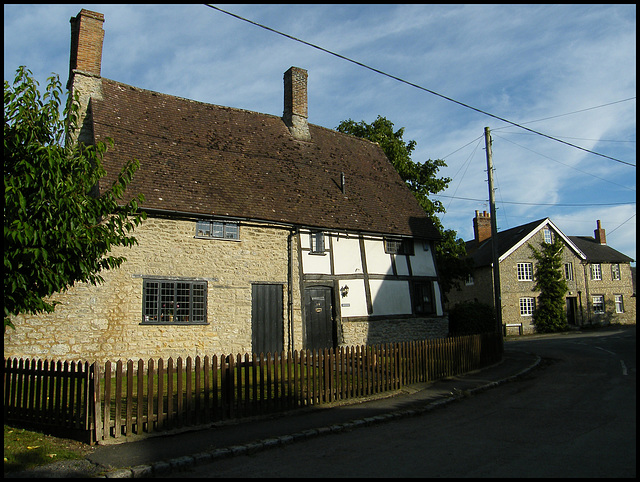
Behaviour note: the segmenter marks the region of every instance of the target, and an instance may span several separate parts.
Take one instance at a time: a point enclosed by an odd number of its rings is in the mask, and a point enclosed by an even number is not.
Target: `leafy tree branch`
[[[116,181],[101,195],[97,192],[98,181],[106,174],[101,162],[107,149],[107,144],[87,145],[71,142],[71,135],[77,127],[79,102],[69,96],[61,115],[63,91],[57,74],[49,78],[45,93],[41,95],[32,73],[24,67],[19,67],[12,85],[4,80],[4,327],[14,327],[11,317],[23,313],[53,312],[56,303],[48,299],[52,294],[65,291],[77,282],[102,283],[101,271],[119,267],[126,258],[108,254],[113,247],[138,244],[132,232],[147,216],[138,208],[143,195],[124,203],[120,200],[139,165],[134,159],[124,166]]]

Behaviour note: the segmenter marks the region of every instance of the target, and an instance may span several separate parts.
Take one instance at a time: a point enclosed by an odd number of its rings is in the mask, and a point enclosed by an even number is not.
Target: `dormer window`
[[[323,232],[318,231],[316,232],[310,232],[310,252],[313,254],[325,254],[325,237]]]
[[[197,221],[196,226],[196,238],[223,239],[239,240],[239,227],[238,223],[232,222],[210,221]]]

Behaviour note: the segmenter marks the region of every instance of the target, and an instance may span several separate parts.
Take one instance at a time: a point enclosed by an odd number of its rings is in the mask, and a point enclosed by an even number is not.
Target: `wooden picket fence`
[[[92,409],[95,383],[96,364],[42,360],[18,359],[5,358],[4,383],[4,423],[16,422],[20,424],[90,441],[89,435],[95,426]]]
[[[188,427],[204,425],[223,420],[265,414],[330,403],[395,390],[412,383],[431,381],[468,372],[499,361],[502,354],[502,338],[498,333],[409,342],[319,350],[286,351],[272,354],[218,355],[172,360],[143,360],[100,364],[51,362],[38,360],[5,359],[4,406],[5,423],[15,422],[65,429],[72,433],[81,433],[84,440],[92,443]]]

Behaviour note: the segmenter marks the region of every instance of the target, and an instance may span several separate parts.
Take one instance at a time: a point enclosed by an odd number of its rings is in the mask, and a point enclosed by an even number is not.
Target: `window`
[[[384,244],[385,252],[389,254],[410,255],[414,255],[414,247],[412,239],[385,239]]]
[[[611,272],[612,280],[619,280],[621,279],[620,272],[620,265],[618,264],[612,264],[611,267]]]
[[[310,252],[314,254],[325,254],[325,238],[323,232],[311,232],[310,235]]]
[[[414,313],[422,315],[433,314],[436,312],[435,307],[432,283],[430,282],[416,282],[413,284],[414,292],[413,302],[414,308]]]
[[[604,307],[604,296],[600,295],[594,295],[592,298],[592,302],[595,315],[596,314],[602,314],[605,312]]]
[[[601,266],[600,264],[592,264],[591,267],[591,279],[594,280],[600,280],[602,279]]]
[[[533,313],[535,305],[535,299],[531,297],[526,297],[524,298],[520,298],[519,302],[520,306],[520,316],[531,316]]]
[[[517,277],[519,281],[533,281],[532,272],[532,263],[517,263]]]
[[[239,223],[214,221],[197,221],[196,226],[196,238],[232,239],[237,240],[239,239]]]
[[[468,274],[465,280],[465,285],[468,286],[474,285],[474,278],[472,274]]]
[[[568,280],[573,280],[573,268],[572,263],[565,263],[564,266],[565,279]]]
[[[623,313],[624,311],[623,299],[623,295],[614,295],[616,313]]]
[[[184,324],[188,323],[199,324],[206,323],[206,305],[207,285],[206,281],[146,279],[143,284],[143,323],[167,323]]]
[[[544,242],[548,244],[552,244],[552,234],[550,229],[546,228],[544,229],[543,230],[544,238]]]

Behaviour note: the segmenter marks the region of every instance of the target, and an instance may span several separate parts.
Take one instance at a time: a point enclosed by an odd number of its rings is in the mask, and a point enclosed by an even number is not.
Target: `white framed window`
[[[593,309],[595,314],[601,314],[605,313],[605,309],[604,296],[602,295],[593,295],[592,297],[592,301]]]
[[[472,274],[468,274],[465,280],[465,285],[468,286],[474,285],[474,278]]]
[[[552,244],[552,234],[550,229],[546,228],[544,228],[543,231],[544,238],[544,242],[548,244]]]
[[[623,295],[614,295],[616,313],[622,313],[624,312]]]
[[[573,266],[571,262],[564,264],[564,269],[565,279],[568,280],[573,280]]]
[[[520,316],[532,316],[535,306],[535,299],[532,297],[524,297],[519,299],[520,311]]]
[[[517,263],[517,279],[520,281],[533,281],[532,268],[532,263]]]
[[[320,231],[310,232],[310,252],[313,254],[325,254],[325,237],[324,233]]]
[[[616,263],[615,263],[611,265],[611,272],[612,280],[619,280],[621,279],[620,270],[620,265]]]
[[[591,264],[591,279],[594,280],[601,280],[602,278],[601,265],[599,264]]]
[[[196,221],[196,238],[225,239],[239,240],[239,227],[238,223],[234,222],[208,221]]]

